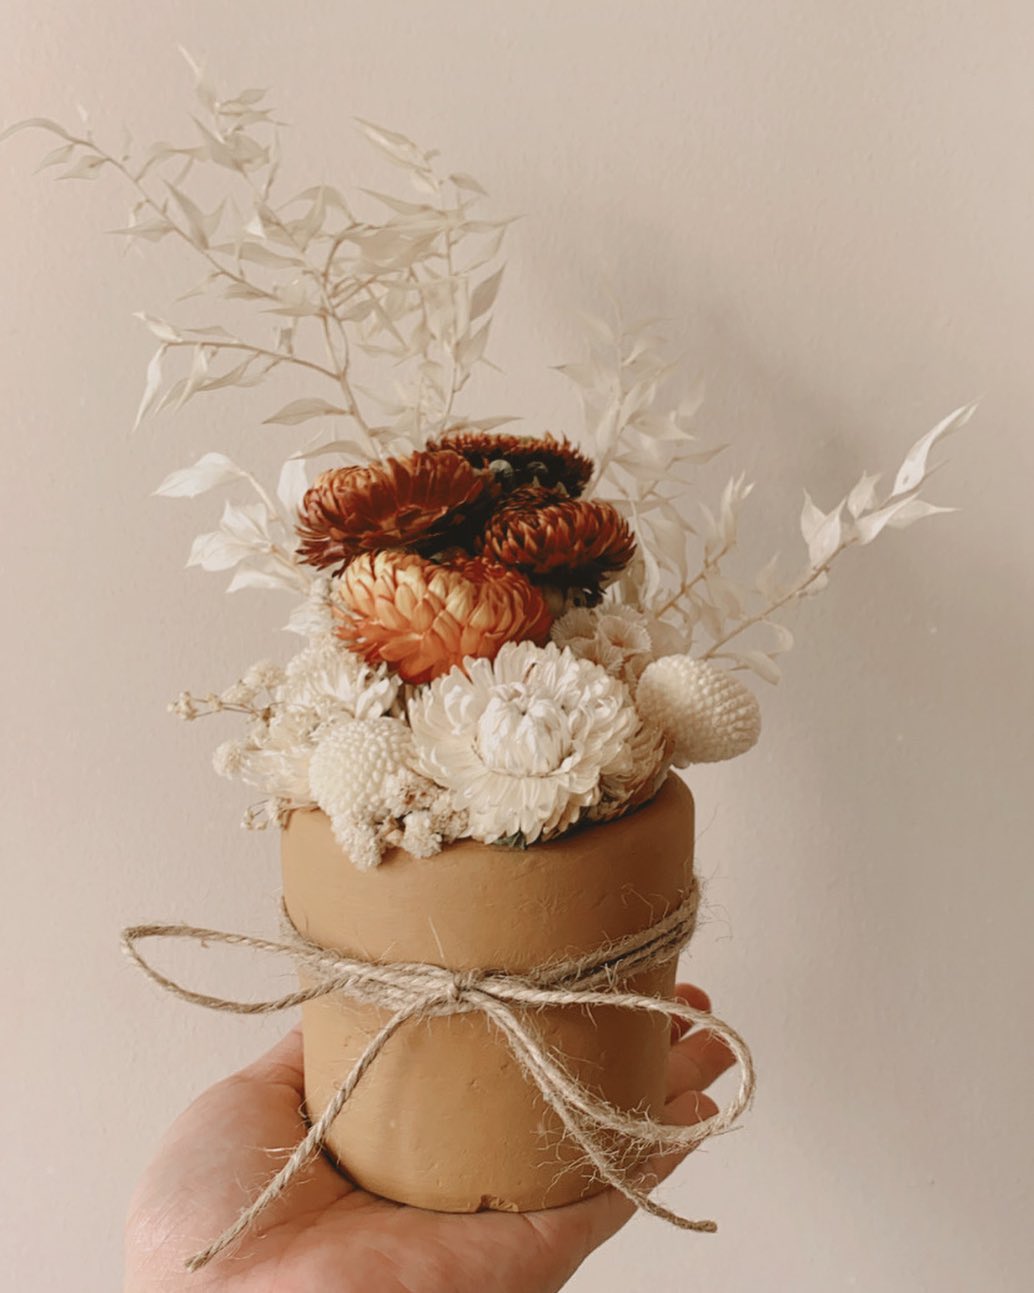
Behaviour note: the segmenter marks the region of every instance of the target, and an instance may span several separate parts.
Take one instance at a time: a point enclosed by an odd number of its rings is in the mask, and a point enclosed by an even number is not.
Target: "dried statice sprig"
[[[696,468],[720,451],[700,447],[689,427],[699,401],[694,397],[666,410],[660,400],[661,387],[674,368],[663,359],[663,340],[647,326],[637,331],[594,318],[588,362],[561,366],[559,370],[576,384],[584,412],[587,439],[595,448],[599,466],[589,491],[610,500],[634,520],[639,541],[638,559],[627,568],[611,596],[632,603],[678,627],[701,659],[721,661],[728,668],[749,670],[773,684],[781,677],[776,657],[793,647],[793,633],[775,617],[826,586],[830,568],[847,549],[870,544],[885,528],[904,528],[918,520],[955,509],[934,505],[920,496],[931,474],[928,457],[940,440],[969,421],[976,405],[962,406],[919,439],[907,453],[888,492],[878,495],[879,476],[865,474],[829,513],[819,510],[806,493],[800,524],[808,561],[791,578],[778,574],[778,557],[771,558],[746,584],[728,572],[726,560],[738,550],[741,513],[754,488],[741,473],[727,482],[715,511],[700,503],[696,524],[685,521],[685,486],[695,480]]]

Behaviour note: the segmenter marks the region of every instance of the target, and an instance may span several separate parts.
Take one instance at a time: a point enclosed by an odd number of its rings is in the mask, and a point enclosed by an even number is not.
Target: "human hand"
[[[557,1293],[585,1258],[629,1220],[634,1206],[613,1189],[563,1207],[528,1213],[439,1213],[397,1204],[368,1194],[345,1179],[325,1157],[317,1157],[263,1216],[261,1231],[195,1274],[186,1272],[185,1259],[236,1218],[257,1183],[273,1173],[275,1151],[297,1144],[305,1135],[301,1032],[297,1027],[261,1058],[205,1091],[170,1128],[136,1190],[126,1228],[126,1293]],[[717,1106],[703,1091],[734,1062],[723,1041],[704,1030],[685,1031],[674,1027],[664,1121],[687,1126],[716,1114]],[[707,995],[694,985],[681,984],[675,994],[695,1009],[710,1011]],[[684,1154],[654,1158],[649,1169],[658,1180],[668,1176]]]

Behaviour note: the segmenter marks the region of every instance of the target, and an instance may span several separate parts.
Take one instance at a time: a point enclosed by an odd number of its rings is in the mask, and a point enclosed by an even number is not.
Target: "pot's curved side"
[[[464,840],[425,860],[395,850],[374,871],[358,872],[334,841],[329,821],[320,811],[295,812],[282,834],[285,903],[291,918],[304,936],[322,945],[377,961],[425,961],[457,969],[493,969],[519,973],[558,956],[578,956],[652,924],[681,901],[690,881],[693,847],[693,800],[688,788],[673,774],[651,803],[629,816],[520,853]],[[436,1210],[466,1212],[485,1207],[521,1211],[564,1204],[602,1189],[490,1023],[478,1013],[408,1022],[390,1039],[331,1128],[327,1146],[354,1182],[383,1197]],[[614,1008],[561,1007],[523,1015],[580,1081],[618,1107],[658,1114],[663,1106],[669,1038],[667,1019]],[[307,1108],[318,1116],[368,1040],[387,1018],[381,1009],[330,996],[303,1007]],[[630,980],[631,991],[669,997],[675,982],[675,960]]]

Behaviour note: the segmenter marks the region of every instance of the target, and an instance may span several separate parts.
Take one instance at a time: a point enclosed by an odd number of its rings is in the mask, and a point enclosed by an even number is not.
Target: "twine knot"
[[[459,1003],[464,1001],[471,990],[475,988],[483,978],[482,974],[474,970],[466,970],[453,973],[449,984],[448,999],[453,1002]]]
[[[558,959],[519,975],[476,969],[456,971],[424,963],[381,964],[331,952],[302,937],[284,910],[285,936],[282,942],[187,925],[139,925],[122,931],[123,952],[155,983],[186,1001],[212,1009],[241,1014],[270,1014],[335,992],[382,1008],[391,1015],[368,1043],[309,1132],[258,1196],[219,1237],[187,1262],[189,1270],[199,1270],[244,1233],[325,1145],[330,1127],[390,1037],[409,1019],[479,1011],[498,1030],[523,1072],[600,1178],[642,1209],[682,1229],[710,1232],[716,1229],[714,1221],[689,1221],[653,1200],[642,1171],[627,1167],[657,1153],[690,1150],[707,1138],[728,1130],[752,1100],[755,1082],[753,1063],[745,1042],[728,1024],[683,1002],[624,991],[622,985],[641,972],[671,962],[687,944],[695,928],[698,894],[695,879],[681,904],[648,928],[607,944],[580,958]],[[740,1068],[740,1086],[727,1105],[713,1116],[690,1126],[669,1125],[613,1106],[581,1085],[544,1041],[527,1016],[538,1009],[561,1006],[616,1007],[656,1015],[706,1028],[726,1042]],[[193,991],[162,974],[143,957],[136,944],[147,938],[185,938],[202,944],[221,943],[289,956],[305,969],[311,986],[268,1001],[239,1002]]]

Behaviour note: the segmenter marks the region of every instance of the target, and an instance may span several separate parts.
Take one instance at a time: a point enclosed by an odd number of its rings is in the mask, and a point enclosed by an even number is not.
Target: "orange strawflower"
[[[532,487],[519,490],[491,517],[475,544],[476,552],[505,565],[517,568],[538,582],[548,583],[563,588],[580,589],[595,598],[604,584],[628,564],[635,552],[635,538],[626,520],[611,504],[598,500],[557,500]]]
[[[540,437],[529,437],[508,433],[486,432],[459,424],[426,443],[429,451],[456,451],[475,467],[484,469],[493,463],[506,464],[508,469],[497,469],[503,486],[517,488],[524,485],[537,484],[563,496],[577,497],[593,475],[593,462],[566,439],[559,440],[550,434]]]
[[[335,612],[338,622],[337,633],[347,646],[373,664],[385,661],[408,683],[425,683],[443,674],[469,656],[493,658],[504,642],[529,639],[541,645],[547,640],[552,621],[541,594],[520,572],[480,558],[461,558],[448,565],[437,564],[411,552],[385,551],[360,555],[347,566],[337,583]]]
[[[303,497],[297,531],[300,538],[299,555],[312,566],[326,567],[344,564],[362,552],[396,548],[409,548],[433,552],[495,496],[496,488],[491,473],[479,470],[458,453],[447,452],[420,452],[363,466],[336,468],[322,473]]]

